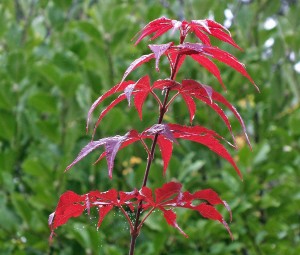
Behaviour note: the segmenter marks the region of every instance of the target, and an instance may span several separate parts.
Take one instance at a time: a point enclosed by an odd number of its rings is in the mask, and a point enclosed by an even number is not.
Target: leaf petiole
[[[139,232],[142,226],[146,220],[152,213],[155,209],[155,207],[153,207],[142,220],[139,225],[137,229],[138,233]]]
[[[133,226],[132,222],[127,213],[122,206],[119,206],[119,207],[121,211],[124,215],[128,222],[130,226],[130,232],[134,231],[133,230]]]

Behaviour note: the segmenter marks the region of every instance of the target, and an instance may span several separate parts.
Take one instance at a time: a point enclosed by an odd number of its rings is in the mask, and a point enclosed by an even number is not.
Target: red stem
[[[122,213],[123,213],[127,220],[130,226],[130,230],[133,231],[133,225],[130,218],[129,217],[127,213],[122,206],[119,206],[120,209]]]
[[[166,107],[168,108],[171,103],[172,103],[179,94],[179,92],[177,92],[169,101]]]
[[[151,93],[154,97],[158,103],[160,108],[164,107],[163,106],[163,105],[157,95],[151,90]]]
[[[140,231],[140,227],[139,221],[142,210],[142,200],[138,205],[138,206],[135,217],[135,222],[133,228],[131,232],[131,241],[130,246],[129,255],[134,255],[135,243]],[[150,152],[150,155],[148,155],[146,168],[142,185],[142,188],[146,186],[150,170],[151,165],[153,161],[155,149],[156,147],[158,136],[160,134],[155,134],[152,144]],[[161,124],[164,116],[168,108],[168,99],[170,91],[170,88],[167,88],[165,94],[164,101],[162,105],[162,107],[160,107],[160,114],[158,120],[158,124]],[[175,65],[172,67],[171,65],[171,74],[170,79],[173,80],[176,73],[179,59],[180,55],[179,57],[178,55],[175,61]],[[182,44],[182,39],[181,42]]]
[[[146,219],[148,218],[155,209],[155,207],[153,207],[142,220],[139,225],[138,228],[138,230],[139,232],[141,228]]]
[[[132,231],[131,232],[131,239],[129,255],[134,255],[135,243],[140,231],[139,224],[139,220],[142,210],[142,200],[138,205],[138,207],[135,218],[135,223]],[[142,188],[146,186],[150,170],[151,165],[154,157],[155,148],[157,143],[158,135],[159,134],[155,134],[152,144],[151,148],[150,153],[147,160],[147,164],[142,185]],[[166,107],[170,90],[168,89],[167,89],[164,100],[163,105],[160,109],[160,115],[158,120],[158,124],[162,124],[163,117],[167,109]]]

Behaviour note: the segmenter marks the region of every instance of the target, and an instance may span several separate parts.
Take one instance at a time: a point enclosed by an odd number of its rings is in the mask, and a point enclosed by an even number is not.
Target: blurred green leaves
[[[66,175],[62,172],[75,157],[83,145],[90,140],[90,135],[85,135],[85,118],[91,103],[102,93],[117,83],[130,63],[140,55],[148,53],[147,40],[134,48],[130,40],[150,20],[163,15],[174,19],[183,14],[187,20],[213,17],[222,24],[226,19],[223,11],[228,8],[233,14],[230,30],[234,38],[245,51],[239,52],[223,44],[216,45],[238,56],[262,91],[259,95],[246,80],[223,65],[219,65],[228,92],[223,94],[237,106],[247,124],[253,147],[252,153],[246,146],[244,138],[238,135],[241,149],[235,153],[235,158],[244,175],[244,183],[240,181],[229,165],[213,156],[207,149],[193,143],[182,143],[174,148],[174,153],[165,180],[161,174],[162,163],[158,152],[150,176],[150,185],[159,186],[165,181],[180,180],[186,189],[214,188],[230,205],[233,211],[233,221],[230,226],[236,241],[232,242],[220,224],[202,219],[195,213],[178,210],[178,223],[191,237],[186,239],[164,223],[160,214],[154,214],[143,230],[137,244],[137,254],[300,254],[300,198],[299,187],[300,143],[299,74],[294,67],[300,60],[299,1],[210,1],[203,0],[173,1],[102,1],[17,0],[0,2],[0,254],[9,254],[123,254],[127,253],[129,234],[122,218],[117,214],[107,218],[98,233],[94,222],[86,217],[72,221],[59,231],[52,246],[48,245],[49,230],[47,226],[48,215],[52,212],[60,195],[69,188],[81,194],[94,189],[106,190],[113,188],[128,190],[139,186],[145,166],[146,153],[137,145],[121,151],[116,158],[115,175],[112,181],[108,179],[106,161],[92,166],[95,155],[82,162]],[[134,110],[127,107],[126,103],[114,110],[104,119],[97,132],[97,138],[124,133],[131,128],[142,130],[156,122],[156,106],[149,100],[145,105],[142,123]],[[218,130],[221,135],[227,136],[222,121],[199,103],[194,123]],[[221,90],[216,80],[196,65],[188,63],[178,75],[178,79],[193,78]],[[164,121],[188,124],[188,115],[182,100],[177,100]],[[129,79],[136,79],[141,73],[146,72],[153,77],[168,78],[169,71],[162,63],[160,74],[154,73],[154,62],[132,73]],[[270,29],[265,29],[266,21],[271,18],[277,24]],[[234,133],[241,133],[239,125],[232,119]],[[130,164],[131,157],[141,158],[142,162]],[[169,33],[163,40],[173,38]],[[265,44],[270,38],[273,43]]]

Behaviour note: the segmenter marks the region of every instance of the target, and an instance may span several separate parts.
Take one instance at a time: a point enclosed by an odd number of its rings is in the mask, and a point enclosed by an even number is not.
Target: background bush
[[[247,124],[253,147],[252,153],[246,146],[244,136],[238,135],[239,151],[235,152],[235,158],[244,175],[244,182],[240,181],[231,166],[216,157],[208,150],[192,143],[183,143],[175,149],[165,181],[180,180],[188,190],[212,187],[229,203],[233,211],[233,221],[230,226],[235,238],[233,243],[226,231],[220,224],[202,219],[195,213],[182,210],[178,212],[179,223],[190,237],[186,239],[164,223],[159,213],[150,218],[137,243],[137,254],[294,254],[300,254],[300,193],[299,189],[300,141],[300,49],[300,3],[296,0],[233,1],[190,0],[186,1],[74,0],[15,0],[0,1],[0,254],[127,254],[129,241],[128,226],[118,211],[108,216],[97,233],[95,225],[97,219],[88,216],[73,220],[58,230],[52,247],[48,245],[49,230],[47,224],[48,215],[53,211],[60,195],[69,188],[80,194],[93,189],[105,190],[112,188],[128,190],[139,186],[145,163],[145,154],[138,145],[129,147],[118,154],[113,180],[108,180],[105,160],[96,166],[90,165],[97,155],[81,162],[65,175],[64,170],[91,137],[85,134],[85,118],[91,103],[103,92],[120,81],[123,73],[131,62],[140,55],[149,52],[145,42],[134,47],[130,39],[148,22],[163,15],[175,19],[196,19],[213,18],[229,27],[234,38],[245,51],[241,52],[225,44],[216,44],[236,55],[244,64],[262,91],[259,95],[247,80],[225,66],[219,65],[228,91],[226,95],[237,107]],[[131,127],[142,130],[156,122],[156,106],[149,100],[144,110],[144,124],[140,122],[135,110],[126,107],[113,110],[102,123],[95,138],[124,133]],[[186,63],[177,78],[193,78],[210,85],[223,92],[217,80],[197,65]],[[229,139],[228,133],[219,117],[200,105],[195,120],[195,124],[202,124],[217,130]],[[166,120],[188,124],[189,118],[187,111],[179,99],[167,115]],[[155,64],[151,63],[131,74],[132,80],[146,72],[153,77],[167,77],[169,70],[161,64],[161,72],[156,74],[153,68]],[[150,176],[150,182],[153,187],[162,185],[161,170],[162,162],[157,155]],[[233,121],[234,133],[243,134],[238,123]]]

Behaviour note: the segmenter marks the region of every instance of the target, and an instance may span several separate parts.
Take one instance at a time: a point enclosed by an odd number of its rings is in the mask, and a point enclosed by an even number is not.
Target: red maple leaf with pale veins
[[[147,187],[143,187],[140,191],[134,190],[130,192],[118,191],[113,189],[103,192],[97,190],[89,192],[83,195],[79,195],[71,191],[68,191],[61,195],[57,206],[54,212],[50,214],[48,224],[51,230],[50,240],[54,233],[55,229],[64,224],[71,218],[78,217],[86,210],[89,215],[91,208],[97,208],[98,214],[98,219],[97,228],[99,228],[107,214],[115,207],[119,208],[129,224],[131,230],[134,228],[128,213],[129,211],[133,212],[141,203],[144,213],[144,217],[138,226],[140,230],[145,221],[156,208],[162,212],[165,219],[169,225],[178,229],[184,236],[188,237],[186,233],[181,229],[177,223],[176,218],[175,208],[184,208],[193,210],[198,212],[202,217],[221,222],[232,236],[229,228],[223,217],[214,206],[219,205],[223,205],[230,213],[230,221],[231,219],[231,210],[227,203],[219,197],[217,193],[211,189],[200,190],[193,193],[186,191],[182,193],[182,184],[174,182],[169,182],[154,191],[155,197],[153,197],[152,190]],[[200,202],[195,205],[196,201]]]
[[[104,146],[105,152],[101,154],[97,161],[106,156],[109,177],[112,178],[112,171],[117,151],[137,141],[141,141],[147,152],[149,153],[149,149],[143,141],[145,139],[154,139],[157,134],[158,136],[158,145],[161,152],[164,165],[163,172],[165,173],[172,154],[173,142],[176,142],[175,138],[193,141],[201,144],[207,147],[214,152],[228,161],[233,166],[240,177],[242,178],[241,173],[234,161],[224,146],[219,141],[225,139],[213,131],[201,126],[183,126],[176,124],[156,124],[139,134],[135,129],[130,131],[123,136],[117,136],[104,138],[96,141],[92,141],[83,148],[77,157],[66,169],[66,171],[100,146]]]

